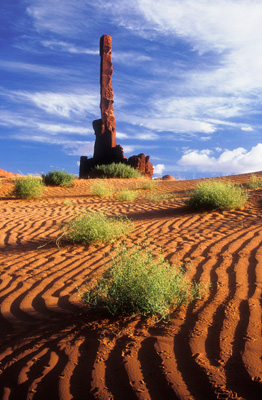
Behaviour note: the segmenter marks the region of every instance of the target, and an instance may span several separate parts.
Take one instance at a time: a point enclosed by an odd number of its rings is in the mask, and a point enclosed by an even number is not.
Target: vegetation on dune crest
[[[146,200],[154,202],[159,202],[167,200],[171,198],[171,194],[169,193],[154,193],[150,192],[152,193],[147,193],[145,197],[146,199]],[[176,198],[174,197],[176,196],[172,195],[172,199]]]
[[[115,193],[115,198],[120,201],[133,201],[138,197],[140,193],[138,191],[134,191],[127,189],[123,189],[118,191]]]
[[[152,252],[135,245],[130,249],[123,245],[111,257],[110,265],[101,278],[95,282],[88,285],[86,290],[81,294],[84,301],[92,308],[104,310],[113,315],[126,314],[138,314],[146,316],[155,316],[160,319],[167,318],[175,308],[184,303],[200,298],[202,291],[200,285],[193,282],[189,279],[184,269],[180,267],[174,267],[167,262],[162,255],[154,257]]]
[[[41,197],[44,189],[44,185],[41,179],[40,178],[32,177],[22,177],[24,178],[19,178],[15,180],[13,194],[18,198],[24,199],[31,198],[37,198]]]
[[[75,176],[64,171],[54,170],[55,171],[50,171],[46,174],[42,174],[42,178],[45,184],[49,186],[54,186],[71,187],[75,178]]]
[[[137,185],[137,189],[152,190],[157,188],[157,181],[151,179],[145,178],[143,182]]]
[[[94,176],[102,178],[133,178],[142,177],[142,175],[139,171],[128,165],[121,163],[110,163],[112,164],[101,165],[94,167],[92,172]]]
[[[225,183],[218,181],[213,182],[209,181],[210,182],[202,182],[196,186],[196,188],[190,193],[190,197],[187,203],[191,208],[195,209],[204,210],[215,209],[224,210],[228,209],[228,210],[240,208],[244,206],[247,200],[248,196],[241,186],[235,184],[231,182]]]
[[[110,218],[102,213],[97,213],[88,212],[80,214],[74,219],[67,223],[63,225],[64,234],[67,240],[73,243],[80,243],[103,242],[111,242],[117,239],[125,236],[134,229],[134,225],[128,218],[124,217],[115,217]]]
[[[90,187],[90,191],[92,195],[103,197],[108,197],[112,195],[114,190],[113,187],[103,182],[95,181]]]
[[[259,177],[255,175],[252,175],[248,183],[247,182],[247,187],[253,189],[255,189],[262,188],[262,177]]]

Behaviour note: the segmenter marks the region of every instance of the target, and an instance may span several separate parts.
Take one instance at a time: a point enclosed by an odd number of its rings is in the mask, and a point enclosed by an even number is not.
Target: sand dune
[[[151,202],[142,197],[131,203],[91,196],[89,188],[90,181],[77,180],[73,188],[47,188],[41,200],[16,200],[9,195],[14,178],[7,176],[2,181],[0,208],[0,265],[1,269],[0,292],[0,371],[0,398],[5,399],[65,400],[74,399],[120,399],[159,400],[184,399],[188,400],[237,399],[257,400],[262,398],[262,343],[261,328],[262,306],[261,300],[262,280],[262,189],[249,190],[249,200],[246,209],[228,212],[191,212],[184,204],[185,191],[193,188],[197,181],[159,181],[159,191],[171,192],[171,198],[162,202]],[[140,243],[148,236],[149,246],[157,252],[161,247],[167,259],[176,264],[190,262],[189,277],[203,283],[212,282],[204,298],[174,312],[169,324],[153,325],[151,321],[136,317],[110,318],[85,310],[76,288],[104,270],[112,244],[96,246],[56,244],[57,237],[61,234],[60,226],[80,210],[104,211],[109,215],[125,214],[134,221],[135,229],[126,240],[127,244]],[[137,186],[138,180],[109,180],[114,187]],[[251,176],[247,174],[226,178],[240,183],[246,182]]]

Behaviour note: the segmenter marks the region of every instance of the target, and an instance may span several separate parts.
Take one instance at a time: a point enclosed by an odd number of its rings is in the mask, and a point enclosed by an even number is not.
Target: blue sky
[[[0,0],[0,44],[1,48],[0,69],[0,169],[26,174],[47,172],[55,168],[77,174],[80,155],[92,156],[95,136],[92,127],[92,121],[100,117],[99,99],[99,38],[104,34],[111,34],[113,42],[113,75],[114,105],[117,133],[117,143],[123,145],[126,157],[143,152],[150,156],[155,168],[155,176],[170,174],[179,178],[196,178],[258,171],[262,169],[262,45],[262,0],[139,0],[91,1],[87,0]]]

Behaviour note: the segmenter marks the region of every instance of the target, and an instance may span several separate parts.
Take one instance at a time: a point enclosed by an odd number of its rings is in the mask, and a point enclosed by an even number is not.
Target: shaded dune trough
[[[76,180],[73,188],[47,188],[41,200],[16,200],[8,194],[13,184],[12,177],[2,179],[0,209],[0,328],[0,399],[61,399],[65,400],[74,399],[166,399],[241,399],[256,400],[262,397],[262,347],[261,324],[262,305],[261,301],[262,279],[262,189],[249,190],[249,200],[246,209],[233,211],[191,212],[183,203],[184,191],[192,189],[197,181],[159,181],[157,191],[173,193],[170,199],[160,202],[147,201],[143,196],[132,202],[120,202],[114,199],[93,197],[89,192],[90,180]],[[126,215],[134,221],[135,229],[126,239],[127,245],[138,244],[147,238],[148,246],[156,252],[162,249],[167,259],[174,263],[190,263],[189,277],[211,285],[204,298],[183,306],[173,313],[169,324],[154,325],[148,320],[137,317],[108,318],[86,310],[79,298],[77,287],[104,270],[112,244],[96,246],[77,245],[73,246],[62,242],[57,247],[56,240],[61,233],[60,225],[71,218],[79,210],[103,211],[109,215]],[[138,180],[109,180],[114,187],[136,186]],[[247,174],[228,178],[238,183],[246,183],[251,176]]]

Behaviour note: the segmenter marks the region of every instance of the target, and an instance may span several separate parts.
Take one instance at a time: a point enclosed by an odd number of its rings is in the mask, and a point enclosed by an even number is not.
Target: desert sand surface
[[[162,400],[262,399],[262,341],[261,328],[262,306],[261,298],[262,284],[262,189],[249,190],[249,201],[244,209],[233,211],[192,212],[184,204],[185,192],[193,188],[198,181],[158,181],[157,191],[171,193],[169,200],[159,202],[147,201],[143,192],[135,202],[122,202],[90,195],[90,180],[76,180],[72,188],[48,187],[40,200],[18,200],[10,195],[15,177],[1,171],[0,208],[0,328],[0,398],[6,400],[48,400],[117,399]],[[147,238],[149,247],[155,251],[162,249],[167,260],[175,264],[190,263],[189,276],[197,281],[211,284],[203,298],[178,308],[172,315],[169,323],[153,324],[152,319],[135,316],[110,317],[89,311],[81,301],[77,287],[83,287],[84,282],[103,272],[109,259],[108,253],[115,244],[91,245],[72,245],[62,241],[57,245],[61,224],[71,219],[80,210],[103,211],[109,215],[125,215],[134,221],[135,229],[126,239],[127,245],[138,244]],[[116,188],[136,186],[139,180],[109,180]],[[238,183],[246,183],[251,175],[246,174],[226,178]]]

